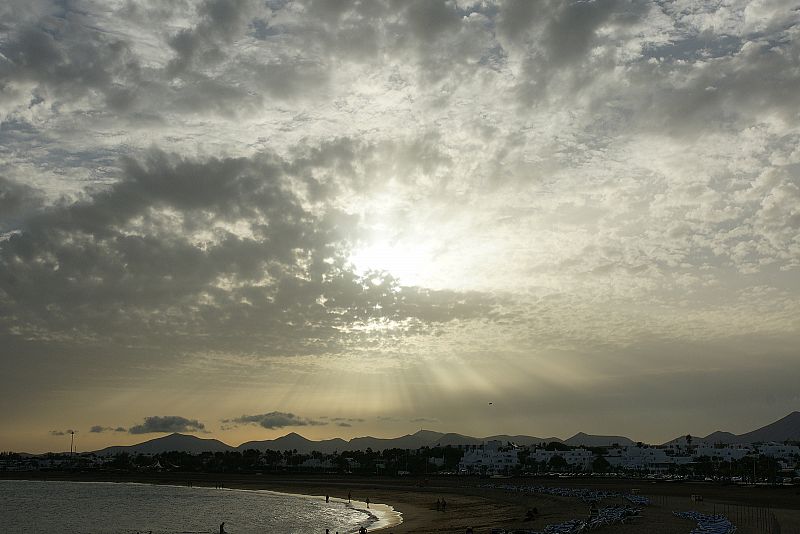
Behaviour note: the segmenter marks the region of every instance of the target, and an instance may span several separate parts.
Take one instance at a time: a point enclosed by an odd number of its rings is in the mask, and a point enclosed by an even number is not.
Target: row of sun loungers
[[[488,487],[510,491],[529,493],[535,493],[566,497],[577,498],[587,503],[594,502],[598,502],[605,499],[616,498],[623,498],[636,505],[642,506],[646,506],[650,504],[650,499],[645,496],[584,488],[555,487],[549,486],[518,486],[505,484],[507,485],[488,485],[483,487]]]
[[[519,530],[507,531],[500,529],[493,530],[491,534],[580,534],[611,525],[626,522],[632,517],[638,515],[639,510],[628,506],[612,506],[599,509],[597,515],[588,519],[574,519],[561,523],[547,526],[542,530]]]
[[[501,529],[492,530],[493,534],[578,534],[615,524],[622,523],[639,514],[640,510],[629,505],[617,505],[598,509],[597,513],[586,519],[574,519],[562,523],[545,526],[543,530],[521,530],[505,531]],[[532,494],[540,494],[579,499],[586,503],[596,503],[606,499],[617,498],[623,498],[636,505],[645,506],[650,504],[649,498],[644,496],[584,488],[576,488],[533,485],[497,485],[493,484],[482,486],[495,489]]]
[[[696,521],[698,526],[692,530],[690,534],[732,534],[736,532],[736,528],[724,515],[708,515],[693,511],[685,512],[673,512],[676,516]]]
[[[545,526],[543,530],[523,530],[505,531],[501,529],[494,529],[491,534],[577,534],[625,521],[639,513],[640,509],[625,505],[602,507],[598,512],[587,519],[574,519],[558,524]],[[649,498],[638,494],[629,494],[584,488],[576,488],[533,485],[488,484],[482,487],[532,494],[534,493],[579,499],[586,503],[596,503],[606,499],[622,498],[636,506],[648,506],[651,502]],[[734,534],[737,528],[723,515],[708,515],[693,511],[674,512],[675,516],[696,521],[697,525],[689,534]]]

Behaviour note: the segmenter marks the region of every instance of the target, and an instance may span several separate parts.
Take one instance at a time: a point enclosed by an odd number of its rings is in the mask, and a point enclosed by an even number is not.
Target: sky
[[[424,429],[483,436],[502,433],[565,438],[579,431],[659,443],[685,433],[747,432],[800,408],[800,13],[796,1],[704,1],[232,0],[5,0],[0,9],[0,451],[68,450],[71,430],[80,450],[135,443],[178,430],[237,444],[297,432],[311,439],[370,435],[392,437]]]

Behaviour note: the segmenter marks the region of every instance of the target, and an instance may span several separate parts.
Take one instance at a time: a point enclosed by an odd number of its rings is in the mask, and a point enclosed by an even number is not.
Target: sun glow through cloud
[[[423,243],[414,243],[407,241],[390,241],[386,240],[369,243],[354,250],[349,259],[356,272],[362,275],[374,271],[385,272],[396,278],[401,285],[414,286],[428,286],[435,277],[433,254],[431,248]]]

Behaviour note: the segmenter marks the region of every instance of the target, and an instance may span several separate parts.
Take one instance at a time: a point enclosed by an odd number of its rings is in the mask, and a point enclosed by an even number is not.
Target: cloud
[[[235,419],[223,420],[224,423],[248,424],[257,425],[267,429],[277,429],[286,427],[301,426],[319,426],[328,424],[327,422],[299,417],[292,413],[278,412],[277,411],[256,415],[243,415]]]
[[[327,420],[335,424],[336,426],[346,428],[351,428],[354,423],[361,423],[365,422],[365,419],[361,418],[329,417],[322,417],[319,419]]]
[[[477,315],[493,305],[490,297],[400,286],[390,274],[357,275],[347,263],[348,245],[357,239],[356,216],[334,208],[309,210],[302,195],[291,190],[314,185],[297,177],[319,163],[300,158],[287,161],[267,152],[251,158],[192,160],[154,150],[143,160],[127,159],[122,180],[78,202],[53,207],[26,220],[23,231],[0,243],[0,302],[17,310],[4,319],[7,328],[74,339],[112,332],[134,344],[146,338],[192,345],[193,335],[175,337],[175,332],[204,334],[203,345],[219,343],[228,348],[263,347],[267,338],[280,339],[273,351],[293,353],[312,341],[334,350],[341,333],[351,326],[378,320],[420,326]]]
[[[28,216],[42,206],[44,202],[43,194],[37,189],[26,184],[16,182],[0,175],[0,232],[6,229],[15,227],[18,223],[17,217],[24,215]]]
[[[51,430],[50,429],[49,434],[53,436],[62,436],[69,435],[73,434],[78,432],[77,431],[70,429],[66,429],[68,430]]]
[[[108,427],[100,425],[95,425],[91,427],[90,432],[93,433],[116,432],[127,432],[128,430],[124,427],[118,426],[120,427]]]
[[[375,419],[380,422],[390,422],[388,423],[400,422],[403,420],[399,418],[394,416],[379,416]]]
[[[111,110],[124,111],[132,105],[136,98],[136,88],[141,81],[141,67],[137,57],[126,42],[103,32],[88,31],[77,16],[64,19],[61,24],[49,24],[43,21],[41,26],[22,25],[10,33],[11,38],[4,41],[0,46],[0,79],[30,87],[30,94],[34,97],[33,104],[38,104],[52,97],[56,106],[93,98],[95,92],[99,95],[102,103]]]
[[[205,432],[205,425],[197,420],[189,419],[179,416],[151,416],[145,418],[142,424],[132,426],[127,430],[131,434],[160,433],[185,432]]]
[[[345,371],[343,391],[368,372],[378,384],[409,382],[408,391],[395,394],[414,411],[395,411],[381,390],[364,396],[378,413],[400,414],[380,424],[401,426],[453,384],[484,391],[482,360],[497,359],[499,390],[529,368],[543,369],[549,381],[589,379],[594,362],[640,374],[626,378],[638,385],[668,364],[646,351],[632,355],[622,350],[660,340],[706,344],[708,356],[728,354],[727,365],[745,376],[797,344],[798,189],[800,13],[791,2],[676,2],[444,1],[143,1],[110,3],[10,0],[0,4],[0,341],[10,356],[0,363],[4,404],[34,394],[116,386],[138,392],[170,372],[189,393],[208,383],[226,393],[277,382],[302,384],[313,403],[324,396],[304,379],[309,373]],[[748,337],[749,358],[729,356]],[[637,400],[648,388],[630,388]]]
[[[436,423],[440,422],[439,419],[434,418],[422,417],[417,417],[419,418],[414,418],[409,420],[409,422],[416,423]]]
[[[167,70],[173,75],[178,75],[191,67],[200,68],[222,61],[226,57],[221,47],[242,36],[256,11],[256,2],[249,0],[206,0],[198,5],[197,13],[201,19],[195,26],[181,30],[169,39],[169,45],[177,55],[167,66]]]

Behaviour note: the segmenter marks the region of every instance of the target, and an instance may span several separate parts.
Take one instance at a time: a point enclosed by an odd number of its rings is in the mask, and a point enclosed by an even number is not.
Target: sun
[[[412,286],[427,285],[433,277],[432,272],[434,260],[432,246],[423,242],[412,242],[408,240],[385,240],[379,239],[355,248],[349,257],[349,261],[357,273],[362,275],[370,271],[384,271],[392,275],[401,285]]]

